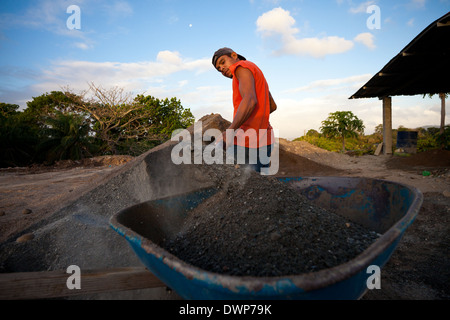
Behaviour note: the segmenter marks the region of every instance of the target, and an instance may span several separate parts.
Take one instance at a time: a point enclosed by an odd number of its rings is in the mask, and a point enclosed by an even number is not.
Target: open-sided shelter
[[[444,93],[450,93],[450,12],[432,23],[417,36],[349,99],[378,97],[383,102],[383,154],[392,154],[392,96],[409,95],[440,94],[442,102],[441,126],[445,116],[445,100]]]

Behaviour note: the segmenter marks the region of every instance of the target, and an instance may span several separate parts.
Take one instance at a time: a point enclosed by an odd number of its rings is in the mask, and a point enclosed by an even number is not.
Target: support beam
[[[441,100],[441,115],[440,130],[440,134],[444,134],[445,126],[445,118],[446,114],[445,107],[445,100],[446,96],[444,93],[440,93],[439,96]]]
[[[392,98],[390,97],[382,97],[384,98],[379,98],[383,100],[383,154],[386,155],[391,155],[392,153]]]
[[[450,25],[450,20],[444,23],[438,22],[437,23],[437,27],[449,27]]]

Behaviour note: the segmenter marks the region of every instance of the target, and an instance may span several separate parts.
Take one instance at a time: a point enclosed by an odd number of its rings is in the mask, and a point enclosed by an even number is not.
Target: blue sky
[[[266,76],[272,94],[278,105],[278,110],[272,114],[271,122],[280,137],[290,139],[304,135],[310,129],[318,130],[331,111],[351,111],[365,123],[367,133],[372,133],[376,125],[383,123],[381,103],[378,99],[347,99],[354,93],[427,26],[450,10],[450,0],[415,0],[381,1],[331,0],[326,1],[298,0],[233,0],[223,1],[201,0],[138,0],[134,1],[110,0],[59,1],[41,0],[0,0],[0,102],[14,103],[23,107],[34,97],[67,87],[77,93],[87,89],[90,82],[108,89],[117,86],[128,92],[164,98],[178,97],[185,108],[190,108],[197,121],[206,114],[217,113],[232,121],[231,80],[224,77],[212,67],[211,58],[215,50],[225,46],[230,47],[260,67]],[[393,97],[393,126],[415,127],[440,124],[440,101],[437,97],[425,99],[421,96]],[[68,28],[67,23],[75,12],[66,9],[75,4],[80,10],[80,29]],[[378,8],[379,15],[373,10],[367,12],[367,8]]]

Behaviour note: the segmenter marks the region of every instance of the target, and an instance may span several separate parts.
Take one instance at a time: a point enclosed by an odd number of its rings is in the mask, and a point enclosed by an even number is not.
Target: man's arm
[[[270,109],[270,113],[274,112],[277,108],[277,106],[269,90]]]
[[[234,117],[232,122],[228,128],[228,129],[235,130],[239,129],[244,122],[248,119],[255,108],[257,104],[257,99],[254,82],[254,78],[252,73],[248,68],[238,67],[235,72],[235,75],[239,81],[239,89],[242,99],[242,100]],[[227,135],[225,130],[222,134],[223,144],[223,148],[226,150],[232,143],[231,141],[227,141]]]
[[[249,118],[251,114],[254,110],[257,104],[257,97],[255,89],[254,78],[252,73],[249,69],[241,67],[237,67],[235,74],[239,82],[239,89],[242,99],[232,123],[229,128],[235,130],[239,128]]]

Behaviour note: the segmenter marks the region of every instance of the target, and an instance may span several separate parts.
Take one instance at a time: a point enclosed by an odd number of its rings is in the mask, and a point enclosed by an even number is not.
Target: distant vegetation
[[[117,87],[107,90],[90,83],[89,89],[77,95],[69,90],[46,93],[29,101],[25,110],[20,111],[18,105],[0,102],[0,167],[27,166],[33,164],[52,164],[60,160],[73,160],[104,155],[128,155],[137,156],[168,140],[175,129],[183,129],[189,127],[195,120],[190,110],[183,107],[177,98],[158,99],[151,96],[138,95],[134,97]],[[378,144],[382,142],[382,125],[378,125],[372,135],[364,135],[364,123],[349,111],[338,111],[330,114],[328,118],[322,122],[321,131],[309,130],[306,135],[294,140],[306,141],[323,149],[336,152],[346,152],[356,155],[373,154]],[[440,148],[450,150],[450,126],[446,126],[442,132],[437,128],[418,128],[417,152]],[[396,146],[397,132],[410,129],[401,127],[393,131],[393,152]]]
[[[381,124],[376,127],[374,133],[370,135],[365,135],[362,130],[364,127],[358,118],[349,112],[337,112],[331,113],[328,118],[322,122],[322,126],[320,132],[313,129],[309,130],[304,136],[295,139],[294,141],[305,141],[326,150],[336,152],[347,152],[355,155],[374,154],[377,145],[383,141],[383,127]],[[401,126],[397,129],[393,129],[393,153],[396,148],[398,131],[418,131],[417,152],[423,152],[429,150],[442,148],[450,151],[450,126],[445,126],[443,133],[440,133],[440,128],[436,127],[411,129]],[[339,125],[344,128],[346,121],[355,121],[357,125],[353,124],[348,126],[346,130],[340,129],[343,133],[350,128],[354,128],[351,133],[347,133],[344,144],[342,135],[338,134]],[[330,135],[330,131],[335,133]],[[338,123],[341,118],[341,124]]]
[[[19,111],[19,105],[0,102],[0,167],[26,166],[35,163],[52,164],[56,161],[69,159],[73,160],[102,155],[129,155],[136,156],[169,139],[173,130],[187,127],[194,123],[194,118],[190,110],[183,107],[178,99],[174,98],[161,100],[151,96],[140,95],[133,97],[119,88],[106,89],[90,84],[89,89],[77,95],[69,90],[47,93],[32,99],[23,111]]]
[[[321,132],[325,137],[333,139],[334,138],[340,138],[342,142],[342,152],[346,152],[346,139],[356,138],[364,134],[364,128],[363,121],[361,120],[350,111],[338,111],[330,114],[326,120],[322,121]]]

